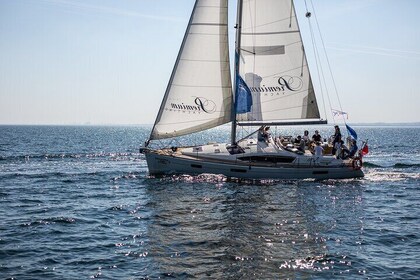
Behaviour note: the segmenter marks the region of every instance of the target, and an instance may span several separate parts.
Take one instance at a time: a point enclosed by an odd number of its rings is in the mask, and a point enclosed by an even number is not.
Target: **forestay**
[[[273,123],[292,120],[311,119],[321,119],[310,75],[293,4],[291,0],[243,0],[241,40],[239,63],[240,74],[245,81],[252,93],[252,107],[250,112],[237,115],[238,124],[263,123]]]
[[[228,38],[228,0],[197,0],[194,7],[186,33],[159,112],[150,139],[161,139],[183,135],[211,128],[231,121],[232,90],[229,61]]]

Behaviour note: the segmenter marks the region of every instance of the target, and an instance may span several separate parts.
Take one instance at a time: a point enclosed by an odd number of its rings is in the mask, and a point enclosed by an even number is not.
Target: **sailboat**
[[[237,126],[258,127],[270,126],[327,124],[327,121],[321,118],[296,15],[293,0],[238,0],[235,49],[234,90],[232,86],[229,53],[228,26],[228,0],[196,0],[167,88],[149,138],[140,150],[146,157],[150,175],[188,174],[192,175],[205,173],[225,175],[230,178],[249,179],[304,179],[355,178],[364,176],[361,166],[361,158],[340,159],[332,155],[315,156],[309,150],[299,151],[292,144],[256,137],[256,133],[237,140]],[[177,146],[153,148],[151,143],[207,130],[231,122],[231,143],[211,143],[194,146]]]

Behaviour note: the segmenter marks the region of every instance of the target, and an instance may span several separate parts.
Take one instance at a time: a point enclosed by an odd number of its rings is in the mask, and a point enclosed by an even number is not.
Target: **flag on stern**
[[[362,149],[361,151],[362,155],[365,155],[369,153],[369,149],[367,143],[366,143]]]
[[[355,130],[350,127],[350,126],[346,124],[346,127],[349,133],[353,139],[357,140],[357,134]]]

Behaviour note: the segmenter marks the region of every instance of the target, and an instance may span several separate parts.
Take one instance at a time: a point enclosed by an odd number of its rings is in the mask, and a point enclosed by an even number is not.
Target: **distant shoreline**
[[[376,123],[355,123],[350,125],[359,126],[411,126],[409,127],[416,126],[420,126],[420,122],[406,123],[383,123],[380,122]]]

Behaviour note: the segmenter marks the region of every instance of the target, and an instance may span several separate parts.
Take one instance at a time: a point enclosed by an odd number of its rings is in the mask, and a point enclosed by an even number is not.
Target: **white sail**
[[[262,123],[273,123],[292,120],[311,119],[321,119],[309,71],[293,3],[291,0],[243,0],[241,31],[241,41],[239,63],[240,74],[253,94],[251,112],[237,115],[237,121],[247,123],[253,122]]]
[[[231,121],[232,90],[229,61],[228,38],[228,0],[197,0],[195,4],[187,30],[170,80],[159,112],[150,139],[161,139],[183,135],[208,129]]]

